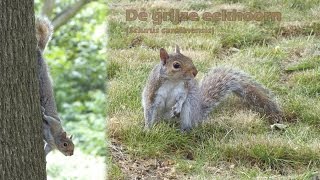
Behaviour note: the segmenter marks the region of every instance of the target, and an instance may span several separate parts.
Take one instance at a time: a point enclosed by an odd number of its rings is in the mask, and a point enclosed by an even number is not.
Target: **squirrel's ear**
[[[169,56],[165,49],[163,48],[161,48],[160,51],[160,58],[163,65],[165,65],[167,60],[169,57]]]
[[[64,138],[68,137],[65,135],[67,135],[65,131],[64,133],[63,131],[62,136]]]
[[[180,49],[178,45],[175,45],[175,52],[179,54],[180,54]]]
[[[71,135],[70,138],[71,141],[73,136],[73,135]]]

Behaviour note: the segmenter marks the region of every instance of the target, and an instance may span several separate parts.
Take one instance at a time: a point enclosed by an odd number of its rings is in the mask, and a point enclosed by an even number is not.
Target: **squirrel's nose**
[[[192,73],[195,78],[198,72],[196,69],[192,72]]]

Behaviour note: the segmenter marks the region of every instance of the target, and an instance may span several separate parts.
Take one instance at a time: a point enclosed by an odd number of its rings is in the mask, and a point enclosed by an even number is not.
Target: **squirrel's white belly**
[[[165,82],[158,90],[157,95],[159,95],[163,98],[164,102],[163,107],[161,107],[162,112],[165,113],[162,115],[166,118],[170,117],[169,115],[172,109],[172,108],[176,103],[176,98],[180,95],[187,92],[186,91],[183,80],[179,82]]]

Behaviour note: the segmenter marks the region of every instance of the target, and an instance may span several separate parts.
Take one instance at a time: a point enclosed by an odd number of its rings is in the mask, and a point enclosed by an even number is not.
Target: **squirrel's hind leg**
[[[183,132],[191,130],[192,128],[196,126],[204,120],[201,103],[200,104],[199,98],[199,94],[197,94],[198,91],[194,93],[189,93],[183,105],[180,116],[181,122],[181,131]]]
[[[183,132],[187,132],[191,130],[192,128],[192,114],[191,116],[192,111],[192,107],[189,101],[185,101],[181,110],[180,118],[181,118],[180,130]]]
[[[51,152],[52,148],[48,143],[46,143],[44,148],[45,152],[45,156],[47,156],[48,153]]]

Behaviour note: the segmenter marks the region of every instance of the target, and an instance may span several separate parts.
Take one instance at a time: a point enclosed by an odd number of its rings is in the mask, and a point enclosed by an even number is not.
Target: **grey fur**
[[[223,67],[219,67],[211,70],[203,79],[200,87],[201,95],[201,99],[204,118],[222,101],[228,96],[233,93],[241,98],[245,102],[256,110],[260,112],[265,113],[271,122],[275,123],[281,120],[282,114],[280,108],[273,98],[271,92],[255,81],[249,76],[243,72],[235,70],[230,68]]]
[[[39,88],[40,94],[40,99],[41,109],[43,116],[43,136],[45,143],[45,154],[47,155],[50,151],[54,149],[58,149],[62,153],[67,156],[73,155],[74,145],[71,137],[67,137],[66,132],[63,130],[59,116],[57,111],[56,102],[55,103],[53,88],[48,67],[43,57],[43,52],[48,42],[51,38],[53,28],[50,22],[47,18],[41,17],[36,18],[36,35],[38,43],[37,53],[38,67]]]
[[[52,82],[50,76],[50,72],[49,72],[47,64],[43,57],[43,53],[45,48],[50,40],[53,33],[53,27],[51,23],[48,19],[47,17],[37,17],[36,20],[36,35],[38,43],[37,53],[38,67],[39,86],[40,88],[40,98],[41,106],[45,109],[46,115],[53,117],[60,121],[60,119],[57,112],[56,103],[54,97]]]
[[[142,102],[144,110],[145,120],[145,128],[150,129],[158,119],[164,118],[166,119],[179,118],[181,122],[181,131],[189,130],[205,120],[210,112],[217,106],[228,96],[234,93],[257,110],[264,112],[271,121],[278,122],[282,116],[282,112],[277,103],[273,100],[270,92],[255,81],[249,76],[242,72],[230,68],[220,67],[212,69],[203,79],[200,86],[194,78],[180,77],[180,79],[175,78],[167,73],[166,64],[160,63],[154,67],[150,74],[142,94]],[[180,58],[180,61],[188,65],[184,67],[194,68],[191,60],[187,56],[184,62],[183,58],[186,56],[181,55],[178,46],[176,49],[176,53],[169,55],[169,59],[166,61],[175,61]],[[180,86],[184,83],[184,87]]]
[[[48,67],[44,59],[43,58],[42,52],[39,50],[37,50],[38,62],[38,75],[39,79],[40,95],[40,102],[42,107],[44,107],[46,114],[47,115],[53,117],[58,120],[60,121],[57,110],[54,95],[53,88],[50,76],[49,75]]]
[[[66,133],[63,129],[61,125],[61,122],[54,118],[50,116],[45,115],[45,110],[42,106],[43,116],[43,137],[46,142],[45,147],[45,155],[47,155],[51,150],[56,149],[57,149],[62,153],[67,156],[73,155],[74,144],[73,143],[71,139],[71,138],[66,137]],[[67,146],[64,146],[65,142]]]

